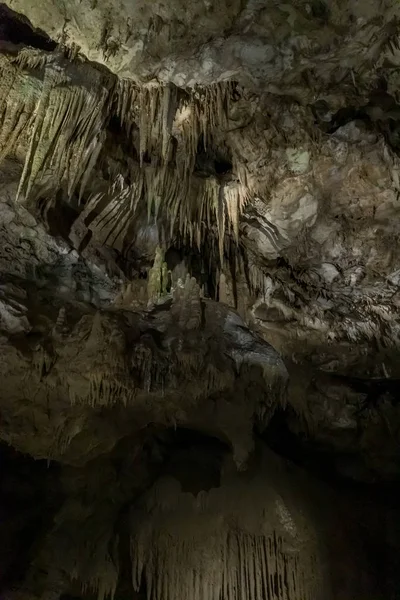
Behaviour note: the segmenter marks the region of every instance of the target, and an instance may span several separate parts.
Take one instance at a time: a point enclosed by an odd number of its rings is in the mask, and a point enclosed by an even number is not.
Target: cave
[[[0,600],[400,600],[400,0],[203,0],[154,0],[82,0],[78,2],[5,0],[0,6]]]

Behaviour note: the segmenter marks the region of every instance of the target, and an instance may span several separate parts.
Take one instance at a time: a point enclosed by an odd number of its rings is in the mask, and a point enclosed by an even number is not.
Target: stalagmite
[[[156,251],[153,267],[150,269],[148,277],[148,294],[149,302],[157,302],[160,298],[166,294],[167,290],[168,272],[167,265],[164,260],[164,254],[162,249],[159,246]]]

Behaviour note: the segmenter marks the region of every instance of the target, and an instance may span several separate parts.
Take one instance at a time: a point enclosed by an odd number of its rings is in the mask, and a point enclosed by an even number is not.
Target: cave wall
[[[141,2],[82,0],[78,2],[8,0],[0,6],[0,456],[2,461],[0,505],[0,591],[9,600],[137,598],[278,598],[284,600],[395,600],[398,596],[400,543],[398,501],[400,421],[399,382],[399,78],[399,5],[398,1],[305,1]]]

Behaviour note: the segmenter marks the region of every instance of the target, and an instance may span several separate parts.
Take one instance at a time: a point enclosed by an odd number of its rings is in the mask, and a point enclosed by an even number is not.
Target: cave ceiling
[[[400,4],[398,0],[196,0],[40,0],[8,0],[0,5],[0,440],[18,452],[61,468],[61,487],[68,498],[28,575],[30,587],[69,526],[80,529],[87,508],[77,478],[93,478],[93,490],[114,490],[95,503],[90,519],[103,515],[100,545],[68,558],[62,542],[58,567],[50,571],[44,588],[65,591],[65,570],[87,590],[99,591],[100,600],[115,593],[119,575],[110,545],[116,514],[133,522],[136,589],[144,577],[157,600],[166,581],[152,576],[171,560],[157,521],[165,510],[172,522],[181,509],[196,524],[200,549],[204,515],[224,540],[225,571],[230,573],[257,525],[218,517],[238,479],[252,467],[252,457],[262,442],[292,460],[313,451],[322,455],[336,475],[358,483],[397,482],[400,476]],[[206,496],[204,513],[182,491],[166,506],[155,507],[162,494],[154,483],[160,470],[163,436],[177,430],[211,438],[222,454],[231,453],[235,474],[224,473],[222,495]],[[314,534],[295,517],[299,533],[293,536],[281,513],[278,495],[272,502],[284,528],[275,546],[255,546],[255,552],[278,563],[286,555],[317,543]],[[283,599],[316,598],[304,576],[318,586],[316,559],[302,566],[301,559],[290,567],[299,576]],[[240,583],[214,575],[208,598],[233,597]],[[175,577],[172,598],[190,595],[188,582]],[[113,470],[119,460],[122,473],[134,469],[138,481],[126,483]],[[128,497],[147,491],[128,519]],[[146,563],[151,542],[160,548],[156,566]],[[181,539],[174,548],[196,562]],[[249,484],[259,493],[257,472]],[[260,574],[254,585],[269,587]],[[139,511],[153,515],[149,525]]]

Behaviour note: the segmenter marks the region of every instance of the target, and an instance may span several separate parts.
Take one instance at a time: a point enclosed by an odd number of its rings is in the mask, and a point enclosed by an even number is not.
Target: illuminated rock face
[[[182,488],[177,479],[165,478],[157,482],[132,513],[132,552],[134,589],[139,590],[143,580],[150,598],[176,598],[184,596],[196,599],[210,598],[325,598],[329,582],[324,583],[323,560],[318,532],[317,517],[312,510],[312,501],[296,487],[296,476],[290,476],[272,454],[257,469],[241,475],[231,473],[222,477],[220,487],[201,492],[195,496]]]
[[[12,599],[92,600],[92,596],[156,600],[396,600],[399,587],[400,365],[399,138],[400,105],[398,72],[400,5],[398,1],[306,0],[137,1],[83,0],[79,2],[8,0],[0,6],[0,540],[0,596]]]

